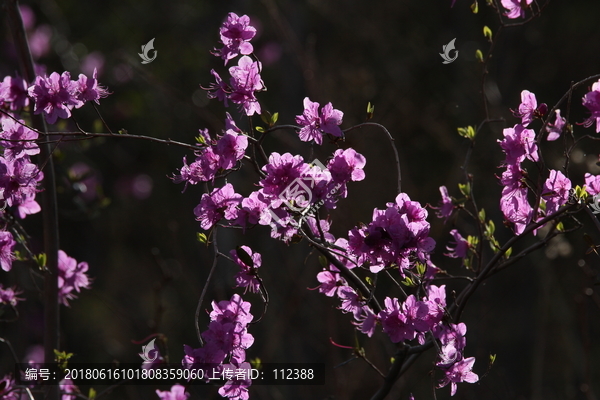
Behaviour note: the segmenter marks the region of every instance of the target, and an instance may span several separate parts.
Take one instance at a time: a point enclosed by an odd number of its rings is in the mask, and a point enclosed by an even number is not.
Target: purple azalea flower
[[[478,375],[472,372],[472,370],[475,360],[473,356],[459,361],[452,365],[449,369],[445,371],[445,376],[439,384],[438,388],[445,387],[449,382],[451,385],[451,396],[456,395],[457,383],[463,382],[474,383],[478,381],[479,379]]]
[[[437,218],[445,218],[445,223],[452,214],[454,207],[451,199],[445,186],[441,186],[439,189],[442,197],[442,203],[439,208],[437,212]]]
[[[547,112],[547,108],[546,104],[542,104],[538,107],[536,98],[535,94],[530,92],[527,90],[523,90],[521,94],[521,103],[517,112],[513,112],[515,116],[521,118],[522,120],[521,124],[526,127],[534,120],[532,119],[542,116]]]
[[[12,263],[15,259],[13,249],[16,244],[13,238],[13,235],[8,231],[0,231],[0,264],[1,268],[5,271],[10,271],[12,267]]]
[[[176,384],[171,387],[170,391],[161,391],[157,389],[156,393],[161,400],[187,400],[191,395],[185,391],[185,387],[179,384]]]
[[[558,139],[562,133],[563,129],[566,124],[565,118],[561,117],[559,108],[554,112],[556,113],[555,122],[553,123],[548,123],[546,127],[546,131],[548,132],[547,141],[554,141]]]
[[[467,240],[463,238],[456,229],[451,229],[450,234],[454,237],[455,243],[454,241],[455,247],[446,246],[449,253],[443,254],[452,258],[463,258],[467,257],[468,251],[470,246]]]
[[[241,246],[241,249],[249,255],[253,262],[252,266],[247,265],[240,259],[236,250],[231,250],[230,255],[236,264],[240,267],[240,271],[236,274],[235,278],[237,287],[243,287],[250,290],[251,292],[258,293],[260,289],[260,282],[257,278],[255,269],[260,267],[262,262],[262,257],[260,253],[254,252],[247,246]]]
[[[318,145],[322,144],[322,133],[328,133],[337,137],[342,137],[343,133],[339,126],[342,122],[343,114],[340,110],[333,109],[332,103],[328,103],[319,110],[319,103],[313,102],[307,97],[304,100],[304,110],[302,115],[296,116],[296,122],[302,127],[299,132],[299,136],[302,141],[307,141],[314,140]]]
[[[37,192],[37,183],[42,180],[43,174],[36,165],[30,162],[28,156],[24,156],[16,159],[8,159],[4,157],[0,157],[0,191],[2,192],[3,198],[9,206],[19,205],[33,198]]]
[[[219,167],[225,170],[233,168],[238,160],[240,160],[244,157],[245,151],[248,145],[248,139],[246,136],[238,134],[232,130],[228,130],[218,141],[216,148],[216,153],[219,158]]]
[[[27,82],[19,76],[13,77],[7,75],[0,84],[0,105],[3,103],[10,104],[10,110],[16,111],[29,105],[28,88]]]
[[[328,297],[333,297],[337,295],[341,287],[347,285],[345,279],[340,276],[339,273],[325,270],[317,273],[317,279],[321,284],[317,287],[320,293],[322,293]]]
[[[225,300],[218,303],[212,301],[212,306],[213,310],[210,314],[211,321],[216,321],[222,323],[236,323],[245,326],[251,322],[254,316],[250,312],[251,305],[249,302],[245,302],[238,294],[234,294],[229,301]]]
[[[78,88],[77,82],[71,81],[71,77],[69,72],[65,71],[60,75],[54,71],[49,77],[36,76],[35,84],[28,88],[29,96],[32,97],[35,103],[34,110],[34,114],[39,114],[43,112],[46,121],[50,124],[54,124],[59,117],[65,119],[71,117],[71,108],[83,106],[83,102],[77,98]]]
[[[94,68],[92,78],[88,78],[86,75],[80,74],[77,82],[76,80],[77,99],[84,103],[89,101],[93,101],[97,104],[99,104],[99,99],[106,97],[110,94],[106,89],[98,84],[97,77],[97,70],[98,69]]]
[[[260,73],[262,67],[260,62],[254,61],[248,56],[243,56],[239,61],[237,66],[231,67],[229,70],[231,77],[230,81],[231,91],[229,95],[229,99],[236,104],[241,105],[248,116],[261,113],[261,108],[255,96],[255,92],[263,90],[264,86]]]
[[[600,194],[600,175],[591,175],[590,173],[586,173],[584,176],[586,187],[586,189],[587,193],[593,196],[598,194],[599,192]]]
[[[364,304],[357,292],[350,286],[341,286],[338,292],[338,295],[342,302],[341,306],[339,307],[343,312],[348,313],[352,313],[357,320],[360,318]]]
[[[329,232],[330,228],[330,224],[328,220],[324,219],[319,219],[319,226],[317,226],[317,220],[313,217],[309,217],[305,219],[305,220],[313,236],[320,238],[322,231],[324,239],[328,242],[332,243],[336,241],[335,237]]]
[[[237,218],[237,211],[236,206],[242,201],[242,196],[236,193],[232,185],[229,183],[221,188],[215,188],[210,195],[205,193],[202,197],[199,205],[195,207],[194,212],[196,216],[196,220],[201,222],[202,229],[206,230],[210,229],[219,221],[223,218],[229,220],[233,220]]]
[[[583,123],[584,127],[589,127],[596,123],[596,133],[600,133],[600,80],[592,85],[592,90],[584,95],[583,100],[583,104],[591,113],[590,117],[586,119]]]
[[[23,292],[15,289],[17,288],[13,287],[4,289],[3,285],[0,282],[0,304],[3,304],[12,306],[16,306],[18,301],[25,300],[22,298],[16,297]]]
[[[220,37],[224,47],[218,50],[215,50],[214,54],[221,57],[225,62],[225,66],[229,60],[235,58],[238,54],[247,55],[253,53],[253,47],[250,41],[256,34],[256,29],[250,25],[250,19],[247,15],[239,16],[232,12],[228,14],[227,19],[220,28]]]
[[[69,306],[68,300],[74,299],[77,297],[73,292],[80,292],[82,288],[90,289],[90,281],[86,273],[88,269],[88,264],[85,262],[78,263],[75,259],[70,257],[63,251],[59,249],[58,260],[58,276],[59,298],[60,302],[66,306]]]
[[[521,17],[525,18],[525,10],[529,8],[529,6],[534,0],[501,0],[502,6],[508,10],[505,14],[509,19],[515,19]]]
[[[401,309],[397,298],[391,298],[387,297],[384,301],[385,308],[380,312],[378,316],[381,322],[384,331],[390,338],[393,343],[397,343],[406,340],[411,340],[415,338],[416,333],[411,324],[407,323],[407,318]]]
[[[339,192],[341,197],[345,198],[347,195],[347,189],[345,184],[350,181],[360,181],[365,178],[365,174],[363,170],[366,164],[366,158],[354,150],[355,149],[350,148],[345,150],[339,149],[334,152],[333,157],[328,163],[327,168],[330,171],[333,182],[341,185]]]
[[[307,170],[308,166],[300,155],[293,156],[289,153],[281,154],[274,152],[269,157],[269,163],[261,168],[266,173],[266,177],[262,179],[259,183],[263,188],[264,194],[275,197],[280,195],[291,183],[302,175]],[[276,208],[282,203],[280,201],[272,205]]]
[[[244,231],[248,225],[253,225],[257,224],[264,225],[269,225],[271,220],[270,215],[267,210],[269,202],[261,190],[253,192],[246,198],[242,199],[241,206],[238,212],[235,224],[243,227]]]
[[[223,371],[222,373],[228,380],[225,385],[218,390],[218,393],[223,397],[225,397],[231,400],[248,400],[249,396],[248,389],[252,383],[251,379],[242,379],[250,377],[251,365],[247,362],[243,362],[238,364],[235,363],[223,365]]]
[[[216,98],[224,103],[225,107],[228,107],[228,100],[231,89],[222,79],[218,73],[213,69],[211,73],[215,79],[215,83],[210,84],[207,88],[200,86],[202,89],[207,90],[207,97],[210,99]]]
[[[429,317],[429,307],[427,302],[417,300],[417,298],[413,295],[409,295],[403,304],[402,307],[407,319],[407,323],[411,325],[416,332],[425,332],[431,329],[433,325]]]
[[[59,383],[61,394],[62,392],[61,400],[76,400],[77,396],[80,392],[78,387],[75,385],[71,379],[62,379]]]
[[[4,157],[11,160],[19,157],[24,154],[29,156],[39,154],[40,150],[35,140],[38,139],[38,134],[26,126],[24,121],[20,120],[18,122],[8,118],[2,119],[2,132],[0,132],[0,144],[5,148],[4,153]]]
[[[523,125],[518,124],[511,128],[507,128],[503,130],[504,139],[502,141],[498,140],[506,155],[505,164],[510,165],[517,164],[528,158],[533,161],[539,161],[537,150],[537,146],[535,142],[535,135],[534,131],[530,129],[526,129]]]
[[[544,187],[542,194],[543,197],[546,201],[546,214],[548,215],[557,211],[562,205],[566,204],[569,198],[569,192],[571,188],[571,182],[561,171],[551,170],[549,177],[546,181]]]
[[[362,306],[362,312],[356,322],[352,323],[357,326],[361,332],[365,334],[369,337],[372,337],[376,326],[379,319],[368,306]]]
[[[349,248],[352,254],[357,257],[359,262],[369,261],[371,272],[376,273],[392,263],[397,264],[402,275],[404,269],[410,268],[411,264],[416,259],[426,263],[429,259],[429,255],[435,247],[435,241],[429,237],[430,224],[426,221],[428,213],[418,202],[411,201],[407,194],[401,193],[396,198],[396,203],[387,203],[387,210],[381,210],[375,209],[373,213],[373,220],[369,225],[352,229],[349,233]]]

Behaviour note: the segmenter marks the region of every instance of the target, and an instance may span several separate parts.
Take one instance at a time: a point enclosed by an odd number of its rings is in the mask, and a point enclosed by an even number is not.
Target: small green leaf
[[[505,255],[505,256],[507,259],[511,256],[512,252],[512,247],[510,247],[510,248],[506,250]]]
[[[485,226],[485,235],[488,239],[492,238],[495,231],[495,225],[493,221],[491,219]]]
[[[250,363],[253,369],[262,369],[262,360],[258,357],[255,358],[250,360]]]
[[[487,26],[484,26],[483,31],[484,37],[488,38],[489,41],[492,42],[492,33],[491,29]]]
[[[205,244],[206,244],[208,239],[207,238],[206,234],[198,232],[197,233],[197,239],[200,243]]]
[[[275,112],[272,116],[269,125],[272,127],[278,120],[279,113],[277,112]]]
[[[480,222],[483,223],[485,222],[485,218],[486,214],[485,215],[485,210],[482,208],[479,212],[478,214]]]
[[[417,286],[415,282],[409,277],[407,276],[401,283],[409,287],[413,287]]]
[[[560,232],[564,232],[565,229],[564,226],[563,222],[559,222],[556,227],[556,230]]]
[[[255,130],[261,133],[264,133],[265,131],[266,130],[262,127],[260,126],[257,126],[256,128],[255,126]]]
[[[68,364],[68,360],[73,356],[73,353],[66,353],[65,351],[61,352],[54,348],[55,360],[57,363],[59,368],[64,371]]]
[[[369,102],[367,106],[367,120],[369,120],[373,118],[374,112],[374,105],[373,105]]]
[[[496,356],[498,355],[494,354],[490,354],[490,358],[489,356],[490,361],[490,365],[493,365],[496,359]]]
[[[460,191],[465,197],[469,197],[470,195],[470,183],[463,184],[459,183],[458,186]]]
[[[94,400],[96,396],[96,392],[95,389],[91,388],[89,389],[88,398],[90,400]]]
[[[470,6],[471,10],[474,14],[477,14],[478,12],[478,2],[479,1],[475,0],[473,4]]]
[[[469,126],[462,128],[464,127],[457,128],[458,134],[461,136],[471,140],[474,140],[476,133],[476,132],[473,126]]]
[[[265,110],[265,111],[262,112],[260,116],[262,121],[266,124],[269,124],[271,120],[272,116],[271,116],[270,112],[269,112]]]
[[[481,50],[477,49],[475,54],[476,58],[478,61],[482,62],[484,61],[483,52],[482,54]]]
[[[118,132],[120,134],[128,134],[128,131],[125,129],[119,129]]]
[[[34,258],[40,269],[44,269],[46,266],[47,261],[47,257],[45,253],[41,253],[37,255],[34,255]]]
[[[367,276],[366,278],[365,276],[365,280],[371,287],[372,285],[372,281],[371,277]]]
[[[244,264],[250,268],[254,268],[254,263],[250,255],[240,246],[239,245],[236,249],[236,253],[238,257]]]
[[[422,263],[416,263],[416,266],[417,274],[421,276],[425,274],[426,269],[426,265]]]
[[[328,262],[325,256],[321,255],[319,257],[319,262],[322,267],[325,268],[328,266]]]

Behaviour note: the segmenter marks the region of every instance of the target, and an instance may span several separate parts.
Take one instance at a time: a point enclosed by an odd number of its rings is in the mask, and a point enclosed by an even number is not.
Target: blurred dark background
[[[99,81],[114,94],[101,101],[100,112],[112,130],[192,143],[200,127],[219,134],[223,126],[225,108],[216,100],[209,101],[200,86],[212,82],[211,68],[226,74],[221,60],[208,52],[218,46],[218,29],[229,11],[249,15],[258,32],[253,42],[268,90],[257,95],[264,109],[280,113],[279,123],[293,123],[305,96],[344,111],[343,129],[365,120],[367,102],[375,105],[374,121],[384,124],[393,134],[400,154],[403,190],[414,200],[435,205],[440,201],[439,186],[446,185],[453,196],[459,197],[457,183],[466,181],[462,169],[469,142],[456,134],[456,127],[479,124],[485,117],[481,94],[482,68],[475,58],[477,48],[487,54],[489,46],[481,31],[486,24],[496,33],[499,23],[497,14],[480,0],[478,15],[472,14],[469,1],[460,0],[450,9],[451,0],[345,1],[321,0],[204,1],[101,1],[44,0],[22,2],[36,61],[49,72],[69,70],[73,77],[99,68]],[[181,166],[186,149],[138,140],[113,138],[61,143],[55,157],[59,177],[61,246],[70,256],[89,263],[93,285],[62,311],[62,349],[74,353],[73,362],[139,362],[140,345],[131,343],[158,332],[167,336],[170,362],[180,362],[184,344],[199,347],[193,323],[196,304],[212,262],[212,250],[195,241],[199,225],[192,213],[202,194],[202,186],[184,189],[167,178]],[[600,394],[600,298],[596,292],[600,261],[596,253],[587,254],[581,230],[554,242],[483,284],[466,309],[464,320],[468,327],[466,356],[475,356],[479,384],[460,384],[455,399],[597,399]],[[368,399],[381,384],[381,378],[359,359],[334,369],[352,357],[351,350],[334,347],[329,340],[352,347],[357,337],[371,361],[385,371],[395,348],[380,331],[370,340],[352,330],[349,316],[336,311],[337,303],[313,290],[320,264],[305,242],[288,246],[270,239],[268,227],[258,227],[244,236],[238,231],[219,231],[219,246],[224,253],[244,243],[264,256],[260,271],[271,298],[267,315],[249,329],[256,339],[247,356],[267,362],[324,362],[328,371],[326,386],[252,387],[250,399]],[[479,206],[496,222],[498,239],[502,242],[511,237],[498,209],[501,151],[497,143],[504,128],[517,122],[508,109],[518,107],[521,90],[528,89],[551,108],[570,87],[570,83],[600,72],[600,3],[596,0],[550,1],[540,17],[526,24],[505,29],[497,40],[486,83],[490,117],[502,120],[482,127],[469,165]],[[367,157],[366,180],[349,186],[350,195],[333,213],[332,233],[340,237],[359,222],[369,223],[373,207],[383,208],[396,194],[394,157],[384,133],[372,127],[350,132],[345,143]],[[0,323],[0,336],[8,338],[23,359],[42,342],[42,303],[27,264],[15,265],[11,273],[2,273],[1,283],[20,285],[27,300],[19,305],[20,319],[15,323]],[[429,351],[398,381],[389,399],[448,399],[449,387],[432,393],[439,376],[430,375],[435,355]],[[455,274],[465,274],[458,261],[443,256],[453,225],[465,234],[475,234],[475,226],[462,216],[444,225],[430,209],[433,236],[438,242],[433,262]],[[575,184],[583,184],[584,172],[598,173],[599,144],[585,140],[573,150],[569,174]],[[241,291],[233,288],[236,267],[222,258],[205,300],[224,300]],[[266,143],[266,151],[293,152],[309,157],[311,149],[288,130],[273,133]],[[0,76],[14,74],[17,68],[9,30],[4,24],[0,46]],[[153,387],[119,387],[107,397],[111,399],[156,399]],[[243,195],[252,191],[258,176],[247,165],[230,179]],[[549,168],[563,167],[563,139],[542,146]],[[73,113],[81,125],[89,131],[105,131],[92,108],[85,107]],[[573,93],[570,123],[582,122],[588,115],[580,100],[587,87]],[[35,248],[40,249],[41,219],[38,214],[24,220]],[[455,62],[445,65],[438,53],[454,37],[459,55]],[[158,57],[150,64],[141,65],[141,46],[153,38]],[[220,398],[215,387],[192,387],[192,399]],[[4,345],[0,349],[1,375],[11,370],[13,359]],[[600,233],[582,215],[581,220],[590,236],[600,243]],[[314,154],[323,161],[337,148],[327,143]],[[246,295],[257,318],[262,306],[258,295]],[[232,107],[228,109],[244,130],[248,122]],[[445,281],[449,288],[460,291],[462,281]],[[575,136],[594,132],[575,125]],[[496,364],[488,370],[489,354],[497,354]],[[201,330],[207,329],[208,315],[201,314]],[[533,242],[529,238],[515,248],[515,253]],[[69,122],[55,128],[74,130]]]

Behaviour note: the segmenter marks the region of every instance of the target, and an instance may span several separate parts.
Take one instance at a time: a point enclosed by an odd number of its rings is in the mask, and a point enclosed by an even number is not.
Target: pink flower
[[[0,264],[1,268],[5,271],[10,271],[12,267],[12,263],[15,259],[13,249],[16,244],[11,233],[8,231],[0,231]]]
[[[529,6],[534,0],[501,0],[501,5],[509,11],[504,14],[511,19],[515,19],[521,17],[525,17],[525,10],[529,8]]]
[[[571,182],[561,171],[551,170],[549,177],[546,181],[544,187],[542,194],[543,197],[546,201],[546,214],[551,214],[557,211],[562,205],[566,204],[569,198],[569,192],[571,188]]]
[[[449,253],[444,254],[447,256],[453,258],[463,258],[467,257],[468,251],[470,246],[467,240],[463,238],[460,234],[456,229],[451,229],[450,234],[454,237],[455,243],[454,241],[455,247],[446,246]]]
[[[340,110],[333,109],[332,103],[328,103],[319,110],[319,103],[313,102],[307,97],[304,100],[304,110],[302,115],[296,116],[296,122],[302,127],[299,132],[299,136],[302,141],[307,141],[314,140],[318,145],[322,144],[322,133],[328,133],[337,137],[342,137],[343,133],[339,126],[342,122],[343,114]]]
[[[235,278],[237,287],[243,287],[250,290],[251,292],[258,293],[260,289],[260,282],[256,275],[256,269],[260,267],[262,262],[262,257],[260,253],[254,252],[247,246],[241,246],[239,250],[231,250],[230,255],[236,264],[240,267],[240,271],[236,274]],[[247,265],[239,256],[240,251],[246,253],[252,261],[252,265]]]
[[[442,202],[437,212],[437,218],[445,218],[446,222],[452,214],[454,207],[452,201],[445,186],[441,186],[439,189],[442,197]]]
[[[438,387],[440,388],[446,386],[449,382],[451,385],[451,396],[456,395],[457,383],[464,382],[473,383],[477,382],[479,378],[477,374],[473,373],[472,370],[475,360],[473,356],[459,361],[452,365],[449,369],[445,371],[445,376],[440,383]]]
[[[546,127],[547,132],[549,132],[547,139],[549,141],[553,141],[558,139],[562,133],[563,129],[566,124],[565,118],[561,117],[559,108],[555,112],[556,114],[554,123],[548,123]]]
[[[16,297],[23,292],[15,289],[17,288],[13,287],[4,289],[3,285],[0,282],[0,304],[10,305],[11,306],[16,306],[18,301],[25,300],[22,298]]]
[[[245,151],[248,145],[248,139],[245,135],[238,134],[232,130],[228,130],[219,140],[216,147],[216,153],[219,157],[219,167],[225,170],[233,168],[237,161],[241,160],[244,157]]]
[[[63,251],[59,249],[58,260],[58,276],[59,298],[62,304],[69,306],[68,300],[74,299],[77,297],[73,292],[80,292],[82,288],[90,289],[90,281],[86,273],[88,269],[88,264],[85,262],[78,263],[75,259],[70,257]]]
[[[247,115],[250,116],[261,113],[261,108],[255,96],[255,92],[263,90],[264,86],[260,73],[262,67],[260,62],[254,61],[248,56],[244,56],[239,59],[238,66],[231,67],[229,70],[231,77],[230,81],[231,91],[228,98],[235,103],[241,105]]]
[[[92,78],[88,78],[88,77],[82,74],[79,75],[79,79],[76,82],[77,98],[84,103],[88,101],[93,101],[99,105],[99,99],[106,97],[110,94],[106,89],[98,84],[97,77],[97,70],[95,67],[94,69]]]
[[[596,123],[596,133],[600,133],[600,80],[592,85],[592,90],[584,95],[583,100],[583,104],[591,113],[590,117],[586,119],[583,123],[584,127],[589,127]]]
[[[29,104],[28,90],[27,83],[24,79],[19,76],[13,77],[7,75],[0,84],[0,104],[5,103],[10,104],[10,110],[15,111],[25,107]]]
[[[600,194],[600,175],[591,175],[590,173],[586,173],[584,176],[586,187],[586,189],[587,193],[593,196],[598,194],[599,192]]]
[[[220,37],[224,47],[218,50],[215,50],[214,54],[221,57],[225,62],[225,66],[231,58],[235,58],[238,54],[247,55],[253,53],[253,47],[250,41],[256,34],[256,29],[250,25],[250,20],[248,15],[239,16],[232,12],[228,14],[227,19],[220,28]]]
[[[535,132],[530,129],[526,129],[522,124],[518,124],[511,128],[507,128],[503,130],[504,139],[502,141],[498,140],[506,155],[505,164],[510,165],[520,163],[526,158],[537,162],[539,159],[537,151],[537,146],[535,142]]]
[[[34,85],[28,88],[29,95],[33,98],[35,103],[34,114],[39,114],[43,112],[44,117],[49,124],[54,124],[59,117],[65,119],[71,116],[71,109],[75,107],[80,107],[84,103],[77,98],[78,90],[77,82],[71,81],[71,77],[69,72],[65,71],[60,75],[54,71],[49,77],[37,76]]]
[[[236,206],[242,201],[242,196],[234,192],[233,185],[229,183],[221,188],[215,188],[210,195],[204,193],[199,204],[193,211],[196,216],[196,220],[201,222],[202,229],[207,230],[209,229],[223,218],[230,220],[237,219],[237,211]]]
[[[8,159],[14,159],[19,157],[22,155],[34,155],[39,154],[40,150],[35,140],[38,138],[38,134],[34,131],[25,126],[25,122],[21,120],[15,121],[9,118],[7,118],[2,120],[2,132],[0,132],[0,139],[6,139],[4,140],[0,140],[0,144],[5,148],[4,153],[4,157]]]
[[[179,384],[176,384],[172,386],[170,391],[164,391],[156,390],[156,393],[161,400],[187,400],[190,396],[190,394],[185,392],[185,387]]]
[[[521,124],[526,127],[532,122],[534,118],[538,118],[543,116],[547,111],[547,104],[542,104],[538,107],[536,98],[535,94],[532,93],[524,89],[521,94],[521,103],[517,112],[513,111],[514,115],[521,118],[522,120]]]

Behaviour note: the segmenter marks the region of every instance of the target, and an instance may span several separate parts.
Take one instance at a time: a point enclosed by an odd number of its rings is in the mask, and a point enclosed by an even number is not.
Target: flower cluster
[[[215,51],[214,54],[224,59],[226,64],[232,59],[242,53],[237,66],[229,67],[229,83],[225,82],[215,70],[210,71],[216,81],[203,90],[208,90],[208,98],[218,98],[227,108],[229,100],[239,105],[248,116],[261,113],[261,107],[255,95],[256,92],[266,90],[260,74],[263,65],[258,61],[254,61],[247,55],[252,53],[253,47],[249,42],[255,35],[256,29],[250,25],[249,17],[245,15],[238,17],[235,13],[230,13],[220,29],[221,40],[224,45],[222,49]]]
[[[268,163],[262,167],[264,178],[259,181],[260,189],[251,193],[247,198],[235,192],[233,185],[229,183],[220,188],[216,188],[209,194],[205,192],[194,212],[203,229],[208,230],[224,218],[232,224],[245,228],[258,224],[272,227],[272,236],[288,242],[297,232],[300,224],[294,219],[295,215],[309,216],[321,206],[331,209],[335,208],[337,200],[347,196],[347,182],[364,180],[364,167],[366,162],[363,156],[351,149],[337,149],[326,166],[306,163],[300,155],[294,156],[289,153],[280,154],[274,152],[269,157]],[[190,177],[183,167],[177,180],[182,180],[184,175]],[[197,161],[199,165],[203,163],[204,155],[202,153]]]
[[[589,110],[591,114],[582,124],[586,127],[591,127],[595,122],[596,126],[596,133],[600,133],[600,80],[592,85],[591,91],[584,95],[583,100],[583,105]]]
[[[85,262],[78,262],[73,258],[69,257],[64,251],[59,250],[58,265],[58,277],[59,299],[62,304],[69,306],[68,301],[77,297],[75,292],[79,293],[82,288],[90,289],[90,281],[86,273],[88,269],[88,264]]]
[[[201,182],[206,182],[214,180],[219,171],[229,170],[235,167],[236,163],[244,157],[246,149],[248,145],[248,139],[237,126],[229,114],[227,114],[223,135],[218,136],[213,140],[207,130],[200,130],[200,135],[198,136],[201,146],[196,153],[196,160],[188,166],[186,157],[183,158],[183,165],[178,174],[174,175],[172,178],[175,183],[185,182],[186,188],[188,184],[196,185]]]
[[[66,71],[61,74],[54,72],[49,76],[37,76],[34,83],[28,90],[29,96],[34,100],[34,114],[43,114],[46,120],[50,124],[54,124],[59,117],[65,119],[70,117],[72,108],[81,108],[86,102],[91,101],[98,103],[99,99],[105,97],[109,94],[106,89],[99,85],[97,81],[97,70],[95,68],[92,79],[80,74],[78,81],[71,80],[70,72]]]
[[[393,265],[397,265],[401,273],[404,277],[404,270],[411,268],[418,261],[423,263],[430,264],[429,257],[435,246],[435,241],[429,235],[430,225],[427,221],[428,212],[417,202],[411,201],[407,194],[401,192],[396,198],[394,203],[388,203],[385,210],[374,209],[372,222],[365,226],[353,228],[349,233],[349,249],[358,258],[361,263],[368,263],[372,272],[376,273]]]
[[[212,376],[214,368],[221,369],[227,366],[232,366],[236,368],[243,368],[245,364],[246,351],[253,343],[254,339],[252,335],[247,332],[247,327],[254,317],[250,312],[251,303],[245,301],[235,293],[230,300],[217,303],[213,301],[212,306],[213,310],[210,314],[210,320],[209,329],[201,334],[205,342],[203,347],[195,349],[187,345],[184,346],[185,355],[182,362],[184,367],[188,368],[207,369],[206,377]],[[233,378],[219,391],[222,395],[235,400],[244,400],[248,398],[248,388],[252,381],[237,381]]]

